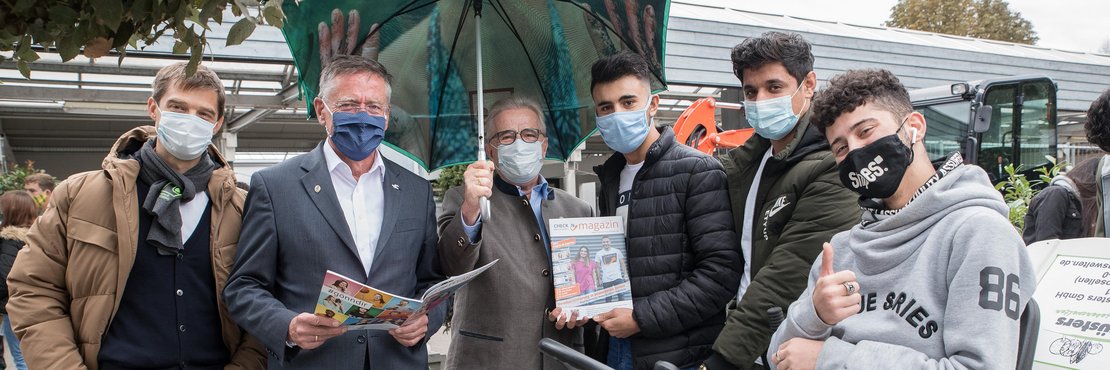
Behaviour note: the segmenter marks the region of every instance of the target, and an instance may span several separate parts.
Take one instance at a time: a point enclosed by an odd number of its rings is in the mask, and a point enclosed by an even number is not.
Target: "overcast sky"
[[[1020,12],[1022,17],[1030,21],[1039,37],[1038,46],[1073,51],[1096,52],[1105,40],[1110,40],[1110,0],[1008,0],[1011,10]],[[744,10],[863,25],[877,26],[886,21],[897,0],[772,0],[685,0]]]

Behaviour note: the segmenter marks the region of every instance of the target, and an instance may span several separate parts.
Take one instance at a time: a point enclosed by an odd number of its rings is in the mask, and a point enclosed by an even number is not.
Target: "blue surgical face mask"
[[[793,95],[757,101],[744,100],[745,117],[756,133],[762,137],[771,140],[777,140],[783,138],[793,130],[799,118],[793,111],[792,102],[793,97],[802,89],[800,84]],[[809,104],[807,99],[805,104]]]
[[[616,112],[596,118],[596,125],[606,145],[615,151],[623,154],[635,151],[645,140],[651,127],[648,123],[647,112],[648,104],[643,109],[635,111]]]
[[[333,132],[329,135],[337,149],[347,158],[354,161],[360,161],[370,156],[383,140],[386,123],[386,117],[371,115],[363,110],[356,113],[340,112],[332,112],[325,102],[325,106],[332,115]]]

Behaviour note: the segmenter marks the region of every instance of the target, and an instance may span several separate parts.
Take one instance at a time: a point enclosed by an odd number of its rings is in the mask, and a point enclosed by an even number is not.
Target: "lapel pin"
[[[392,186],[395,190],[399,190],[399,186],[396,184],[392,184]]]
[[[321,186],[317,184],[318,185],[315,185],[314,190],[317,194],[318,193],[321,191]]]

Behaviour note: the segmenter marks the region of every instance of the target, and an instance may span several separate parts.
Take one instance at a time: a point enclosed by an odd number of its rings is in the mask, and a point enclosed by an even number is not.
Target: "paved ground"
[[[443,368],[440,364],[445,362],[447,353],[450,345],[450,334],[446,333],[442,327],[439,332],[432,336],[428,343],[429,361],[429,368],[435,370]]]

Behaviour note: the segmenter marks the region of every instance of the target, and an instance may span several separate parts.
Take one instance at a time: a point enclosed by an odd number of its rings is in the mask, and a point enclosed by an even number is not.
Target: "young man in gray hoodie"
[[[947,369],[1015,368],[1020,317],[1035,288],[1034,272],[1020,236],[1007,220],[1008,208],[981,168],[965,164],[957,152],[938,168],[933,168],[923,143],[927,130],[925,117],[913,110],[906,90],[894,75],[884,70],[856,70],[834,77],[814,102],[813,123],[825,131],[840,170],[840,177],[845,186],[860,194],[861,222],[849,230],[836,234],[811,269],[808,288],[790,307],[786,319],[772,338],[767,356],[778,369],[886,368]]]

